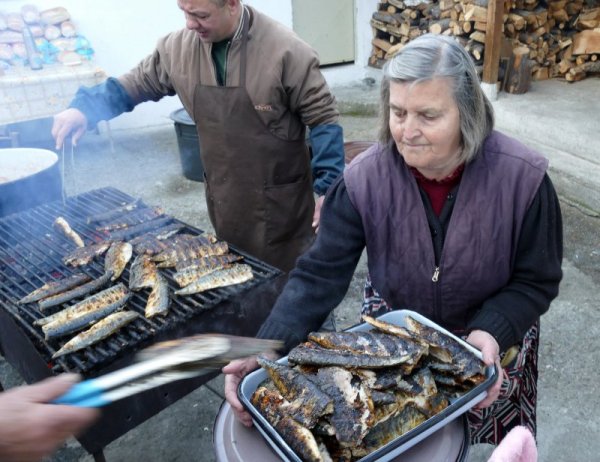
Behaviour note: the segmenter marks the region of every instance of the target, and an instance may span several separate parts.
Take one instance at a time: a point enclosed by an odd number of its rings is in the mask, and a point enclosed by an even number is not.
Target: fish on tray
[[[331,459],[321,451],[325,448],[319,445],[311,431],[292,418],[285,412],[286,402],[284,398],[277,392],[260,386],[252,396],[252,403],[267,420],[277,431],[297,454],[301,457],[303,461],[312,462],[324,462]]]
[[[75,352],[94,344],[108,337],[140,316],[137,312],[125,310],[111,314],[95,323],[88,329],[78,334],[67,342],[57,351],[52,355],[52,359]]]
[[[74,267],[83,266],[88,264],[96,257],[103,255],[113,243],[109,240],[77,248],[64,256],[62,260],[64,264]]]
[[[38,307],[41,313],[51,308],[60,305],[69,301],[89,294],[97,290],[107,284],[112,276],[112,273],[106,273],[98,278],[85,283],[74,288],[43,299],[38,302]]]
[[[118,284],[89,297],[74,305],[50,316],[38,320],[33,323],[41,326],[47,340],[67,335],[82,329],[114,312],[124,308],[132,293],[121,283]]]
[[[220,287],[243,283],[252,279],[253,275],[251,267],[246,264],[234,264],[229,268],[215,271],[195,281],[183,288],[175,291],[175,295],[189,295]]]
[[[119,278],[133,254],[133,248],[131,244],[126,242],[114,242],[107,251],[105,258],[105,273],[112,272],[111,282]]]
[[[292,368],[271,360],[259,356],[258,361],[259,365],[264,368],[278,390],[282,395],[290,404],[286,410],[294,419],[309,429],[315,426],[318,421],[322,416],[333,412],[333,400],[316,385],[302,373]]]
[[[61,293],[85,283],[91,280],[91,277],[83,273],[77,273],[58,280],[54,280],[47,282],[42,286],[20,299],[17,303],[22,304],[30,303]]]
[[[73,230],[68,222],[62,217],[57,217],[53,224],[54,227],[60,231],[63,235],[69,239],[78,247],[84,247],[85,245],[82,238]]]

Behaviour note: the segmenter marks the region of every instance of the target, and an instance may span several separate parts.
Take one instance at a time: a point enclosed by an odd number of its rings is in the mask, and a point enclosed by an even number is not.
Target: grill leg
[[[103,451],[100,451],[93,454],[92,455],[94,459],[95,462],[106,462],[106,460],[104,456]]]

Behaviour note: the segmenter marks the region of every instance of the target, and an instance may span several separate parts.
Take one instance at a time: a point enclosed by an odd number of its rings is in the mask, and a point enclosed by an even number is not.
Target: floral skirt
[[[526,333],[520,346],[518,354],[511,362],[503,367],[505,374],[499,397],[492,405],[484,409],[472,409],[467,414],[471,444],[483,443],[497,445],[512,428],[518,425],[522,425],[528,428],[536,436],[536,411],[538,366],[539,323],[535,323]],[[364,299],[361,314],[376,317],[393,310],[381,297],[371,285],[370,279],[366,280],[364,291]]]

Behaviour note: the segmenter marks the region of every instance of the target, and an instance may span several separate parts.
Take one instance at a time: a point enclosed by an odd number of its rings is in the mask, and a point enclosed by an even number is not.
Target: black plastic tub
[[[187,178],[194,181],[203,181],[204,171],[200,155],[200,151],[199,140],[195,124],[185,109],[181,108],[171,113],[170,117],[174,122],[181,162],[183,175]]]
[[[62,182],[58,160],[58,156],[53,152],[48,150],[31,148],[9,148],[0,150],[0,217],[28,209],[43,203],[58,200],[62,197]]]

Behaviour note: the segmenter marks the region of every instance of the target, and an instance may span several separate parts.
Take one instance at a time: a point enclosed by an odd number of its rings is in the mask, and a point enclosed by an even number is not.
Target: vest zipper
[[[431,282],[438,282],[440,270],[439,266],[436,266],[434,270],[434,272],[431,280],[433,281]]]

